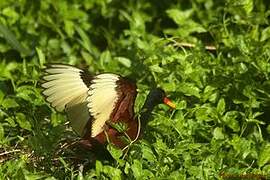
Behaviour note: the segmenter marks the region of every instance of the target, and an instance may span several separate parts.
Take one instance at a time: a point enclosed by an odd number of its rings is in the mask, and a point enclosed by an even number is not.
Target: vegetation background
[[[259,179],[270,178],[270,118],[270,29],[269,22],[270,9],[269,2],[265,0],[190,0],[147,0],[87,0],[83,1],[75,0],[67,1],[45,0],[40,1],[28,0],[0,0],[0,7],[0,179],[148,179],[158,177],[162,179],[228,179],[238,175],[238,179],[250,177]],[[137,78],[139,93],[136,103],[136,112],[138,112],[144,101],[145,96],[150,88],[157,85],[165,89],[177,105],[177,109],[173,111],[162,105],[157,107],[146,130],[144,138],[132,146],[126,155],[113,147],[107,146],[117,163],[92,162],[93,166],[86,168],[84,164],[74,165],[70,154],[60,152],[62,139],[77,137],[68,126],[66,116],[51,109],[42,96],[39,84],[44,63],[57,63],[69,63],[87,69],[92,73],[112,72]],[[191,43],[195,47],[185,47],[182,43]],[[214,50],[204,49],[209,44]]]

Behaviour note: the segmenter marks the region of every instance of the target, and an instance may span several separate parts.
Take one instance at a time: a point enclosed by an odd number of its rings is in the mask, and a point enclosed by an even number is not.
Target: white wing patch
[[[118,95],[116,90],[117,86],[116,82],[120,79],[118,75],[106,73],[107,74],[101,74],[96,76],[92,81],[93,85],[92,83],[89,88],[87,101],[89,102],[87,106],[89,109],[90,114],[92,115],[94,119],[93,119],[91,132],[91,136],[94,137],[103,131],[104,129],[105,122],[109,120],[110,116],[114,109],[118,99]]]
[[[78,134],[82,136],[84,132],[85,127],[90,118],[89,111],[88,111],[86,99],[88,95],[88,88],[83,81],[81,77],[82,70],[71,66],[55,64],[47,66],[49,67],[44,71],[47,73],[43,78],[46,82],[41,85],[45,90],[43,92],[44,95],[47,96],[46,100],[50,103],[52,107],[59,111],[63,111],[65,109],[71,122],[71,125]]]
[[[65,110],[66,111],[72,127],[79,135],[84,136],[86,132],[89,132],[85,129],[89,119],[91,122],[91,137],[95,137],[104,130],[104,126],[106,122],[110,119],[110,116],[113,111],[118,100],[117,87],[117,82],[119,79],[121,77],[115,74],[106,73],[94,76],[89,84],[91,84],[88,88],[81,77],[83,70],[67,65],[51,64],[45,69],[46,75],[42,78],[46,81],[41,85],[44,89],[43,94],[47,97],[46,99],[56,110],[61,111]]]
[[[43,79],[48,82],[44,82],[41,86],[46,89],[42,92],[47,98],[46,100],[51,103],[52,107],[54,107],[56,110],[61,111],[65,109],[66,104],[67,104],[74,99],[84,95],[84,98],[86,98],[88,89],[86,85],[84,83],[79,74],[83,71],[79,69],[71,66],[61,65],[52,65],[48,68],[44,70],[46,71],[44,72],[49,73],[43,77]]]

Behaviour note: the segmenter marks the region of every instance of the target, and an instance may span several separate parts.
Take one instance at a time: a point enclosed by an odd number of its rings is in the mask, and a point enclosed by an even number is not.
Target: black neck
[[[148,96],[150,95],[148,95],[144,104],[141,111],[140,120],[141,124],[141,128],[144,129],[149,121],[149,120],[151,116],[151,114],[154,108],[157,104],[154,103],[151,97]]]

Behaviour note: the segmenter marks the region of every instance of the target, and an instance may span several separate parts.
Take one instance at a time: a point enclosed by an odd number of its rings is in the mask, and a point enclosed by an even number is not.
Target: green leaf
[[[269,157],[270,151],[270,145],[268,142],[267,144],[263,146],[261,150],[259,155],[258,164],[260,168],[267,164],[268,163],[270,163],[270,155]]]
[[[71,37],[72,37],[75,31],[74,27],[74,23],[73,22],[69,20],[65,20],[64,23],[65,27],[64,25],[65,29],[65,30],[68,36]]]
[[[261,35],[260,41],[264,41],[270,38],[270,27],[266,27],[266,28],[262,30]]]
[[[174,21],[179,27],[177,33],[174,33],[173,30],[168,29],[164,32],[171,34],[176,34],[182,37],[185,37],[192,33],[196,32],[201,33],[206,32],[206,29],[200,24],[194,21],[193,18],[191,18],[194,13],[195,12],[191,9],[187,9],[189,10],[182,11],[178,9],[170,9],[166,11],[169,17],[174,20]]]
[[[11,24],[15,23],[19,18],[20,17],[18,13],[11,7],[7,7],[3,9],[2,10],[2,14],[10,18],[11,18]]]
[[[148,161],[151,162],[155,162],[156,160],[156,158],[152,150],[149,146],[143,146],[142,151],[142,157]]]
[[[96,161],[95,165],[96,171],[97,176],[101,176],[100,175],[103,170],[103,166],[101,162],[100,161]]]
[[[194,11],[190,9],[185,11],[182,11],[178,9],[170,9],[166,11],[168,15],[168,16],[172,18],[176,24],[180,25],[185,24],[188,19],[189,19],[193,12]]]
[[[16,124],[13,118],[11,117],[7,117],[6,119],[5,117],[5,122],[6,120],[9,124],[9,126],[14,127],[16,127]]]
[[[236,111],[230,111],[226,112],[224,116],[222,118],[226,125],[232,129],[232,130],[236,132],[240,131],[240,127],[237,119],[239,117],[239,113]]]
[[[221,116],[225,111],[225,102],[224,98],[221,98],[218,103],[217,107],[217,111]]]
[[[110,51],[106,50],[107,51],[102,52],[100,56],[100,62],[101,66],[105,69],[107,63],[108,64],[111,60],[112,62],[112,59]]]
[[[197,87],[192,83],[181,83],[178,85],[179,89],[177,89],[185,94],[185,95],[190,96],[195,96],[199,98],[200,98],[200,89]]]
[[[215,139],[224,139],[225,137],[224,132],[223,134],[223,129],[219,127],[216,127],[213,132],[213,135]]]
[[[5,96],[3,91],[0,90],[0,105],[4,99]]]
[[[3,79],[13,79],[13,74],[14,76],[13,72],[18,68],[18,64],[15,62],[11,62],[6,64],[3,60],[2,63],[0,60],[0,78]]]
[[[87,35],[84,31],[83,29],[78,26],[75,26],[76,33],[77,32],[80,36],[81,40],[78,40],[81,45],[89,52],[92,56],[97,57],[98,53],[97,49],[93,46],[90,40]]]
[[[131,166],[132,171],[135,178],[136,179],[141,179],[142,175],[142,166],[141,162],[135,159],[133,162],[133,164]]]
[[[250,15],[250,14],[252,11],[254,7],[254,5],[253,0],[230,0],[226,3],[228,3],[230,9],[231,8],[235,14],[236,13],[238,14],[236,15],[246,16]],[[237,16],[234,18],[239,19],[239,17]]]
[[[12,47],[13,48],[20,52],[23,56],[27,56],[31,54],[31,51],[22,46],[15,36],[8,28],[1,24],[0,25],[0,34],[4,35],[3,36]]]
[[[252,154],[252,141],[250,140],[245,139],[247,138],[240,138],[239,136],[235,135],[231,141],[232,142],[230,142],[234,149],[235,149],[236,153],[235,155],[240,155],[241,158],[245,159],[247,156]]]
[[[45,56],[41,49],[40,50],[37,46],[36,49],[36,51],[38,56],[39,62],[41,67],[43,67],[46,62]]]
[[[113,122],[107,121],[107,122],[109,125],[110,126],[114,129],[115,129],[119,132],[122,133],[126,131],[127,131],[128,128],[126,123],[124,122],[119,121],[121,122]]]
[[[179,110],[183,109],[186,109],[187,105],[187,102],[184,100],[180,101],[178,104],[177,102],[177,106],[176,109],[181,109]]]
[[[195,114],[196,118],[197,119],[201,121],[211,121],[214,119],[210,116],[213,116],[214,111],[213,108],[205,106],[206,107],[201,107],[197,109]]]
[[[16,116],[16,122],[18,123],[21,128],[31,131],[31,125],[29,121],[28,120],[27,118],[26,120],[26,116],[22,113],[17,113]]]
[[[203,97],[202,95],[203,101],[209,100],[211,102],[215,102],[217,99],[218,95],[216,91],[217,91],[216,88],[213,87],[208,85],[209,86],[206,86],[203,92]]]
[[[53,126],[54,127],[58,126],[60,124],[65,121],[65,117],[61,114],[57,113],[53,112],[55,113],[51,113],[51,117],[50,120],[51,118],[51,123]]]
[[[159,73],[163,73],[163,68],[162,68],[157,64],[150,66],[151,71]]]
[[[3,141],[5,136],[4,135],[4,128],[0,123],[0,142]]]
[[[107,146],[107,147],[114,159],[116,159],[118,162],[119,164],[120,160],[120,159],[123,154],[123,153],[120,149],[116,148],[112,145],[111,145]]]
[[[3,108],[7,108],[6,109],[10,108],[14,108],[19,106],[19,105],[16,101],[15,99],[7,98],[5,98],[2,102],[2,104]]]
[[[113,59],[115,59],[120,63],[126,67],[129,68],[131,67],[131,60],[127,58],[123,57],[116,57]]]
[[[17,93],[16,96],[30,102],[35,104],[36,105],[40,105],[44,103],[43,99],[42,98],[42,97],[38,91],[35,87],[28,85],[24,85],[26,86],[21,86],[16,89]]]

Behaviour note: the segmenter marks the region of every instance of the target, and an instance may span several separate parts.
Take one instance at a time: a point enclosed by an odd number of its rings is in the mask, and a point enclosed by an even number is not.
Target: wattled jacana
[[[46,66],[45,73],[43,77],[44,82],[41,85],[44,89],[43,93],[50,105],[58,111],[62,111],[65,110],[71,123],[72,128],[82,137],[89,140],[91,147],[91,142],[98,142],[101,144],[105,144],[108,140],[119,148],[124,148],[127,144],[119,137],[123,135],[111,125],[114,123],[121,122],[126,124],[127,128],[125,133],[132,140],[136,139],[140,132],[137,118],[134,117],[134,103],[137,93],[136,88],[137,90],[136,84],[132,82],[128,79],[112,73],[104,73],[93,76],[91,76],[88,72],[69,65],[57,64],[51,64]],[[146,101],[143,107],[143,111],[140,119],[143,127],[145,126],[148,117],[156,104],[164,103],[173,108],[176,106],[165,96],[165,92],[161,89],[158,88],[151,91],[147,96]]]

